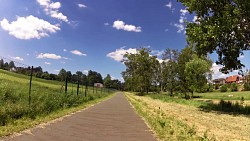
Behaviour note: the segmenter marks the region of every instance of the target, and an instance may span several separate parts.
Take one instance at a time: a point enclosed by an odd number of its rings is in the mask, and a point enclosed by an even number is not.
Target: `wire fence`
[[[43,72],[41,67],[35,67],[22,63],[18,61],[0,56],[0,106],[2,105],[6,106],[6,103],[13,103],[16,101],[21,102],[24,106],[26,102],[29,108],[30,107],[39,105],[39,100],[41,101],[43,100],[47,102],[53,101],[57,102],[58,101],[63,102],[58,106],[67,105],[76,105],[85,101],[100,97],[102,97],[102,95],[110,93],[112,90],[102,87],[89,86],[88,80],[84,83],[78,76],[76,82],[72,83],[71,78],[67,77],[61,81],[56,80],[57,75],[53,74],[49,74],[48,72]],[[47,108],[52,108],[48,103]],[[47,76],[49,76],[50,80],[46,80]],[[17,100],[15,99],[23,99],[21,100]],[[55,103],[51,103],[52,106]],[[0,120],[0,125],[2,121]],[[43,99],[49,100],[47,101]],[[0,118],[1,120],[1,116],[0,114]],[[0,112],[1,113],[1,107]]]

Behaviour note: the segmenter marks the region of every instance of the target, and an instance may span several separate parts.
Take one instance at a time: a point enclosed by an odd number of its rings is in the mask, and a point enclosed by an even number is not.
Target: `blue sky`
[[[177,49],[180,50],[185,47],[186,43],[185,28],[184,20],[193,21],[196,15],[190,15],[182,4],[175,1],[163,0],[82,0],[22,0],[0,0],[0,20],[1,24],[0,33],[0,56],[6,57],[28,65],[41,66],[46,71],[57,74],[59,69],[64,68],[72,72],[92,70],[100,72],[104,78],[108,72],[113,77],[121,80],[121,72],[125,70],[125,66],[120,61],[124,52],[134,52],[137,47],[150,47],[153,55],[159,55],[159,59],[162,52],[167,48]],[[219,66],[213,64],[214,77],[224,77],[226,76],[218,72]],[[248,68],[250,65],[246,57],[250,55],[248,51],[241,59]],[[212,54],[211,59],[215,60],[217,56]]]

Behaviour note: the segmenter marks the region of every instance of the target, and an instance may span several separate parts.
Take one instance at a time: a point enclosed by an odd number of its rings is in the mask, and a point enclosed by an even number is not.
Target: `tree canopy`
[[[207,53],[211,53],[216,52],[218,55],[218,60],[215,62],[224,66],[221,70],[222,72],[227,73],[232,70],[242,69],[244,66],[239,59],[239,56],[243,54],[245,50],[249,50],[250,48],[250,4],[249,0],[178,0],[182,3],[187,7],[188,11],[197,15],[197,19],[195,23],[188,23],[186,31],[188,37],[187,39],[189,43],[195,45],[196,50],[199,55],[207,55]]]
[[[136,54],[127,53],[123,56],[127,59],[124,60],[125,67],[126,65],[126,70],[123,72],[122,73],[124,80],[127,82],[126,85],[129,85],[130,88],[135,90],[139,90],[141,93],[142,94],[147,91],[148,92],[151,85],[153,81],[154,75],[153,75],[155,71],[154,72],[156,65],[156,56],[151,56],[150,53],[151,51],[147,48],[142,48],[138,50]]]

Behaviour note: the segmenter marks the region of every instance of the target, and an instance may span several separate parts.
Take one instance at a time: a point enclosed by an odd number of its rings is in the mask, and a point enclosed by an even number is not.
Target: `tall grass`
[[[55,111],[66,108],[74,107],[88,101],[109,95],[106,93],[99,93],[97,94],[89,93],[86,98],[83,93],[78,95],[74,94],[67,94],[61,93],[56,89],[46,87],[35,84],[33,84],[32,88],[31,103],[29,106],[28,99],[28,87],[23,85],[22,83],[12,82],[14,81],[0,79],[0,126],[4,126],[8,124],[13,122],[14,120],[19,119],[24,117],[34,119],[38,116],[43,116]]]

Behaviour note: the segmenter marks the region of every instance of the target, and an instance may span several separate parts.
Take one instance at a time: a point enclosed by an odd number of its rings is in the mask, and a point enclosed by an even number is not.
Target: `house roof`
[[[238,80],[236,79],[240,77],[237,75],[232,75],[234,76],[230,76],[226,78],[226,82],[236,82]]]

